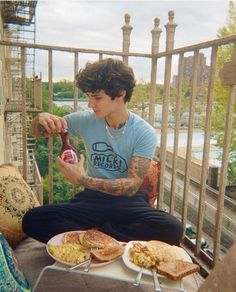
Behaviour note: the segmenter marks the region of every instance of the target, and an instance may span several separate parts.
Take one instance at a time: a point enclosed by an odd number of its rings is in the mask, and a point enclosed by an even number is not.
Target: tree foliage
[[[128,108],[132,110],[134,112],[142,117],[142,118],[147,119],[148,117],[149,108],[150,100],[149,102],[150,96],[150,83],[143,81],[145,80],[140,80],[135,87],[133,92],[132,97],[128,105]],[[163,85],[156,84],[156,94],[155,103],[157,104],[161,104],[162,103],[163,89]]]
[[[224,143],[224,129],[227,117],[226,116],[227,99],[229,92],[229,86],[222,86],[219,76],[218,76],[215,83],[215,100],[213,109],[212,124],[213,136],[216,141],[217,145],[222,148]],[[228,179],[230,184],[236,184],[236,131],[235,133],[236,126],[236,105],[235,103],[234,110],[233,130],[230,148],[230,153],[228,171]],[[228,36],[236,33],[236,9],[234,1],[229,1],[229,11],[227,20],[225,26],[219,28],[217,36],[222,37]],[[219,73],[223,67],[224,63],[231,60],[233,48],[233,45],[226,45],[219,48],[218,52],[217,61],[217,72]]]
[[[133,94],[128,106],[134,112],[144,118],[147,118],[146,113],[147,115],[149,103],[149,90],[150,84],[143,81],[142,81],[138,83],[134,89]]]
[[[54,100],[62,100],[60,99],[67,100],[72,100],[74,97],[74,82],[64,79],[64,80],[56,82],[53,83],[53,96]],[[78,94],[78,98],[81,99],[87,99],[87,95],[81,90],[79,88]],[[48,82],[44,82],[45,89],[48,90]]]

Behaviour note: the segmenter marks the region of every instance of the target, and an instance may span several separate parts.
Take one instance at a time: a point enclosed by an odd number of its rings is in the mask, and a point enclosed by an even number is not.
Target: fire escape
[[[6,142],[8,146],[8,160],[19,169],[28,183],[33,186],[35,183],[35,166],[34,153],[35,139],[29,135],[28,128],[35,112],[41,111],[42,105],[41,80],[35,75],[35,49],[25,49],[23,50],[18,47],[9,46],[7,50],[7,55],[5,61],[6,72],[4,78],[6,83],[10,85],[6,96],[5,111],[6,133]],[[37,1],[3,1],[3,4],[4,40],[11,42],[28,43],[35,43],[35,13]]]

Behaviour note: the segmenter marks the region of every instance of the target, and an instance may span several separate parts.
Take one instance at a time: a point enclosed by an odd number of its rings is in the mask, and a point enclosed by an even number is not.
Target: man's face
[[[102,119],[115,112],[120,109],[119,108],[121,103],[120,97],[116,97],[113,101],[110,96],[106,94],[104,90],[100,90],[92,93],[91,92],[87,92],[88,98],[89,96],[88,107],[91,108],[94,112],[95,114],[97,119]],[[123,104],[123,99],[122,102]]]

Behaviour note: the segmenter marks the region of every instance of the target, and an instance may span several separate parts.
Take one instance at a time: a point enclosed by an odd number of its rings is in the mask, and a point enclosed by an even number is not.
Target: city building
[[[209,72],[209,68],[210,68],[206,63],[207,59],[203,53],[199,53],[199,61],[197,79],[197,84],[200,88],[204,88],[208,84]],[[183,86],[190,86],[190,85],[192,81],[193,67],[194,57],[192,56],[187,56],[189,57],[184,57],[183,77]],[[172,86],[172,88],[177,88],[178,82],[178,75],[173,75]]]

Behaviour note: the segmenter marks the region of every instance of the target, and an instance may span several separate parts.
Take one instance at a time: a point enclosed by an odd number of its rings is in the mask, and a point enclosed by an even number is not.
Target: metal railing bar
[[[168,55],[174,55],[182,53],[192,52],[196,50],[198,50],[205,49],[210,47],[226,45],[232,42],[236,41],[236,34],[233,35],[221,38],[208,41],[200,43],[193,45],[188,46],[174,49],[173,50],[160,52],[158,54],[154,55],[159,58],[164,57]]]
[[[75,79],[76,75],[78,72],[78,66],[79,68],[78,61],[78,52],[75,52],[74,55],[74,82],[73,86],[74,100],[74,104],[73,108],[75,112],[76,111],[78,110],[78,94],[79,90],[75,84],[76,80]]]
[[[150,58],[153,56],[149,53],[150,54],[144,53],[135,53],[129,52],[127,53],[119,51],[99,50],[93,49],[77,48],[67,47],[57,46],[45,45],[30,43],[14,42],[2,40],[0,40],[0,45],[13,46],[31,48],[45,50],[49,50],[67,52],[75,53],[76,52],[80,53],[97,54],[111,55],[124,56],[141,57],[145,57]]]
[[[192,70],[192,81],[191,96],[190,101],[189,116],[189,120],[188,124],[189,126],[188,130],[187,143],[186,158],[185,171],[184,186],[183,203],[182,216],[182,220],[184,231],[186,226],[187,218],[188,196],[189,188],[190,177],[191,161],[192,141],[193,131],[194,121],[195,101],[197,89],[197,78],[198,72],[199,54],[199,50],[196,50],[194,53],[193,67]]]
[[[200,193],[199,199],[198,218],[197,229],[196,246],[195,253],[198,254],[200,250],[202,229],[204,214],[206,187],[206,182],[207,174],[209,163],[210,143],[211,125],[211,118],[213,101],[214,87],[214,83],[216,72],[216,64],[218,47],[214,46],[212,49],[211,57],[210,76],[208,85],[207,106],[205,119],[205,130],[204,141],[203,156],[201,172]]]
[[[233,114],[235,101],[236,91],[236,85],[232,86],[231,86],[228,98],[227,110],[226,114],[225,125],[224,146],[223,148],[222,163],[220,175],[219,192],[217,203],[216,229],[214,244],[214,251],[215,249],[214,258],[214,264],[216,264],[218,260],[219,256],[220,247],[221,233],[222,223],[222,219],[224,207],[224,198],[226,182],[227,170],[229,156],[230,144],[231,135],[233,123]]]
[[[183,79],[184,59],[184,55],[182,52],[179,57],[178,74],[177,97],[176,95],[176,99],[175,120],[176,121],[175,125],[174,140],[174,148],[172,164],[172,178],[171,187],[170,208],[170,214],[174,214],[175,191],[176,184],[177,166],[178,149],[179,139],[180,119],[180,111],[181,105],[182,89]]]
[[[26,115],[27,115],[26,108],[26,88],[25,77],[26,73],[25,69],[26,55],[26,50],[25,48],[21,48],[21,85],[22,105],[22,113],[21,117],[22,121],[22,133],[23,153],[23,177],[27,182],[27,134]]]
[[[152,54],[134,52],[130,52],[126,53],[119,51],[100,50],[92,49],[77,48],[57,46],[53,46],[41,44],[15,42],[0,40],[0,45],[13,46],[25,47],[30,48],[46,50],[52,50],[70,52],[90,53],[95,54],[115,55],[124,56],[143,57],[152,58],[152,56],[159,58],[164,57],[168,55],[173,55],[193,51],[208,48],[212,46],[220,46],[225,45],[231,42],[236,41],[236,35],[229,36],[204,42],[193,45],[188,46],[169,50],[169,51],[160,52],[152,55]]]
[[[163,102],[162,107],[163,105],[162,116],[162,130],[160,152],[161,172],[160,179],[160,193],[158,199],[158,208],[162,208],[163,203],[164,191],[164,171],[161,170],[165,170],[166,154],[167,143],[168,115],[169,100],[170,94],[170,85],[171,71],[172,57],[171,55],[167,57],[166,56],[165,73],[164,87],[163,98]]]
[[[49,175],[48,179],[49,183],[48,188],[48,199],[50,204],[54,203],[53,202],[53,136],[49,136],[48,139],[48,152],[49,150],[48,157],[49,160],[48,165],[49,169],[48,170]],[[48,53],[48,100],[48,111],[49,113],[53,113],[53,66],[53,58],[52,54],[53,54],[52,50],[49,50]]]

